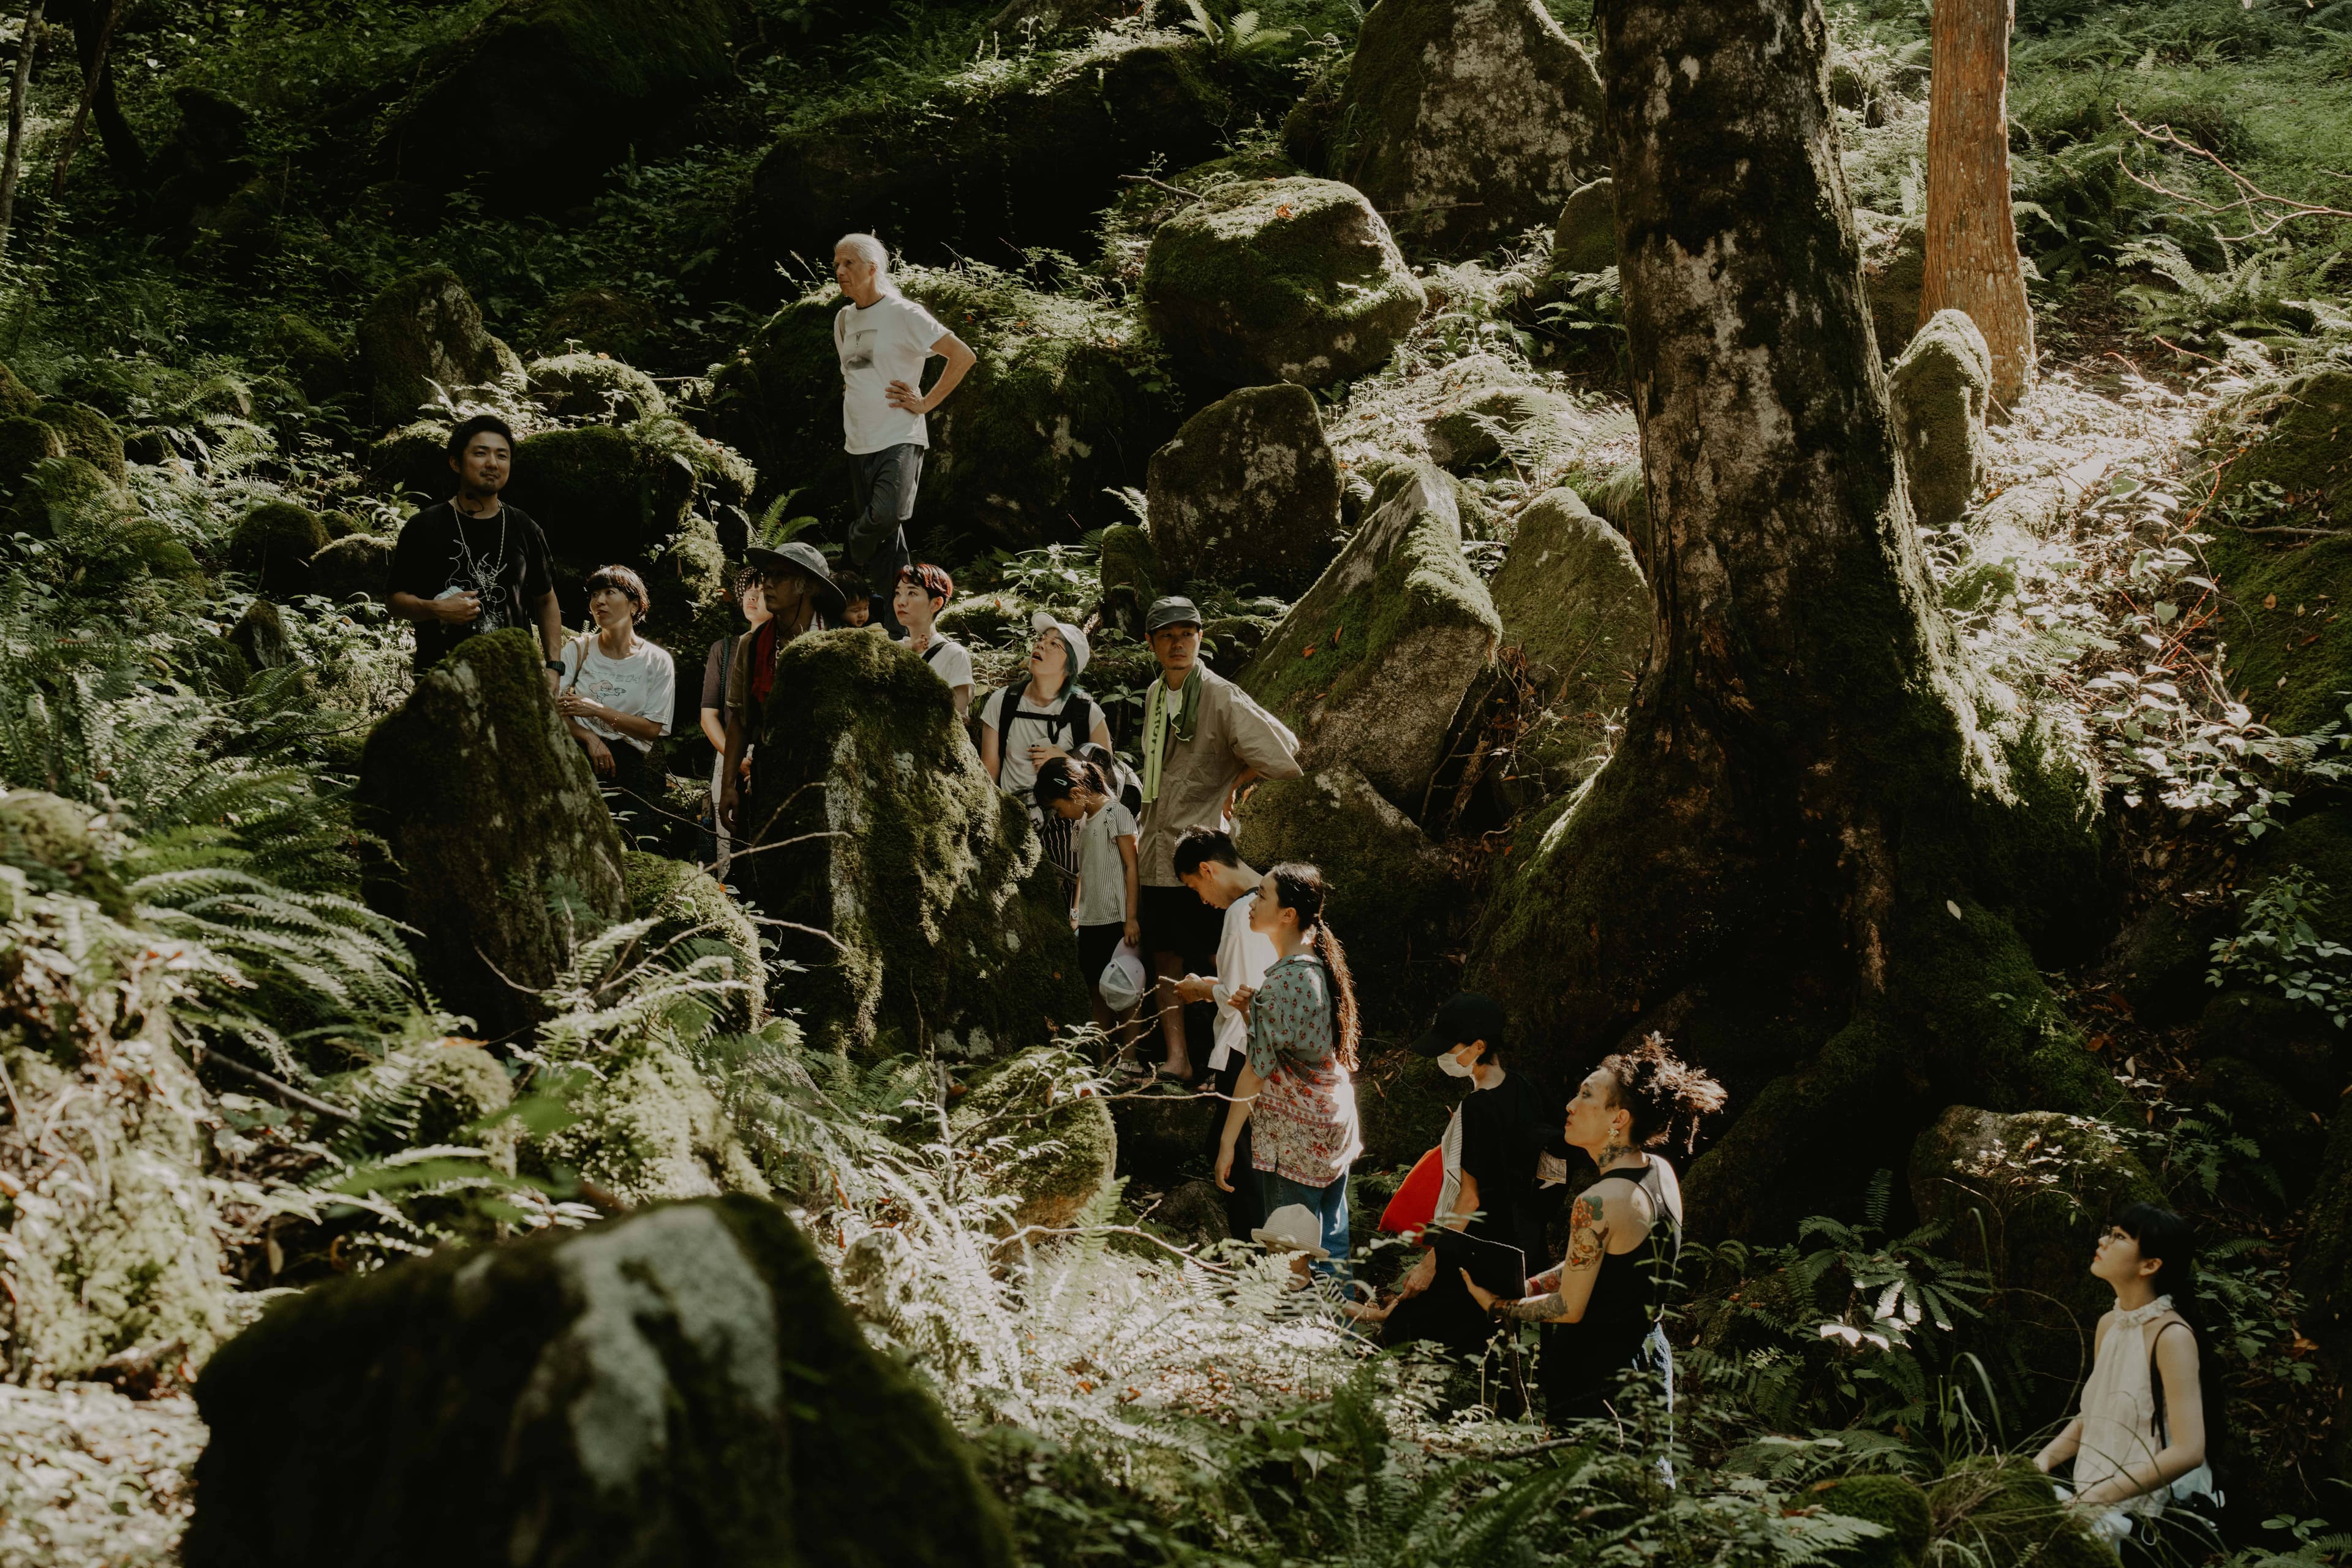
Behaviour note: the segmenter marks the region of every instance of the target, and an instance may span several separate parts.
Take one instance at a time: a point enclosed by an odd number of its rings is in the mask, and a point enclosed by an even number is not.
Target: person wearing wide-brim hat
[[[841,616],[846,602],[823,555],[808,544],[794,540],[777,548],[754,547],[746,552],[748,563],[761,574],[761,590],[771,616],[761,626],[740,638],[733,651],[726,689],[726,749],[718,813],[720,828],[737,837],[745,837],[736,820],[741,790],[740,765],[747,748],[758,742],[777,661],[784,647],[803,632],[822,629]]]

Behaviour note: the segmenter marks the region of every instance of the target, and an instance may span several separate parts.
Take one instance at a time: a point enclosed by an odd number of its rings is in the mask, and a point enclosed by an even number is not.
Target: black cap
[[[746,550],[746,561],[764,574],[772,574],[789,567],[804,572],[815,579],[824,591],[823,605],[827,616],[839,616],[845,607],[846,596],[832,577],[830,569],[822,553],[807,543],[794,540],[776,549],[756,546]]]
[[[1473,1041],[1483,1041],[1490,1047],[1500,1047],[1508,1024],[1499,1005],[1484,994],[1459,993],[1440,1006],[1431,1030],[1412,1042],[1410,1048],[1418,1056],[1433,1058]]]
[[[1202,624],[1199,610],[1189,598],[1179,595],[1170,595],[1157,599],[1149,606],[1146,618],[1146,637],[1170,626],[1189,625],[1198,627]]]

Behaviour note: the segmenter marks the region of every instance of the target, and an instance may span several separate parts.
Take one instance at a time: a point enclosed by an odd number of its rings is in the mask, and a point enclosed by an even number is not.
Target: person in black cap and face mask
[[[813,546],[795,541],[774,550],[756,547],[747,551],[748,563],[761,573],[762,593],[771,618],[737,641],[726,686],[726,742],[717,819],[722,830],[747,843],[759,842],[759,825],[738,822],[742,785],[740,768],[748,745],[765,745],[761,731],[778,658],[787,645],[804,631],[823,629],[841,616],[846,601],[823,557]]]

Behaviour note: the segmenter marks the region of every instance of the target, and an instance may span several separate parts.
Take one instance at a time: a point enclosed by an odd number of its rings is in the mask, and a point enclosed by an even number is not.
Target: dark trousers
[[[1246,1241],[1253,1230],[1262,1227],[1265,1212],[1252,1160],[1251,1128],[1245,1121],[1238,1135],[1230,1179],[1234,1190],[1223,1195],[1231,1238]],[[1209,1167],[1213,1173],[1233,1094],[1245,1056],[1235,1051],[1223,1068],[1214,1070],[1213,1087],[1223,1098],[1215,1104],[1207,1143]]]
[[[661,782],[651,765],[648,753],[620,739],[605,742],[614,763],[612,774],[599,777],[598,782],[626,847],[635,848],[638,836],[655,833],[660,827]]]
[[[898,571],[912,562],[905,530],[915,506],[925,447],[908,442],[852,458],[855,511],[847,542],[848,559],[865,576],[870,592],[876,596],[875,618],[895,639],[908,635],[897,617],[892,600]]]

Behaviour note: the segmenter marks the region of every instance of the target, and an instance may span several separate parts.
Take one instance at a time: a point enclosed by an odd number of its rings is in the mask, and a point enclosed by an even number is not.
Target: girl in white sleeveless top
[[[2208,1461],[2208,1405],[2201,1388],[2202,1349],[2197,1331],[2175,1305],[2191,1300],[2193,1258],[2189,1226],[2179,1215],[2150,1204],[2128,1206],[2099,1239],[2091,1271],[2116,1290],[2116,1305],[2098,1324],[2095,1364],[2083,1391],[2080,1414],[2035,1458],[2045,1474],[2072,1458],[2070,1506],[2088,1515],[2095,1531],[2133,1556],[2150,1542],[2166,1506],[2200,1496],[2210,1509],[2221,1504]]]

